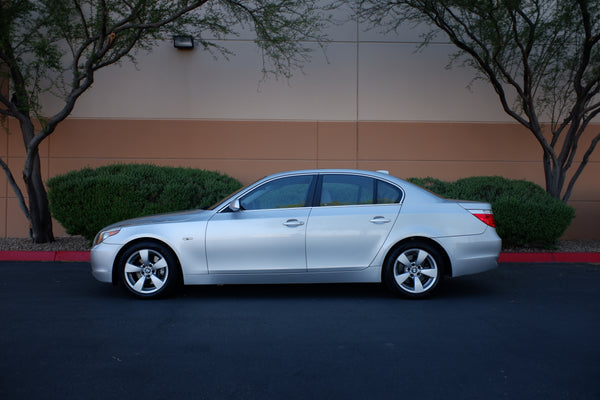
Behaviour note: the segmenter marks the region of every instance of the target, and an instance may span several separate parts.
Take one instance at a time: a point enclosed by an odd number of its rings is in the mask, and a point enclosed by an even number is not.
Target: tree
[[[92,85],[96,71],[127,59],[134,61],[138,50],[150,50],[152,46],[174,34],[185,32],[191,33],[204,49],[227,55],[227,49],[207,37],[218,39],[249,27],[256,33],[256,44],[262,50],[264,74],[280,74],[289,77],[294,68],[307,61],[310,51],[306,41],[324,43],[323,29],[327,16],[312,1],[292,0],[252,0],[244,1],[220,0],[0,0],[0,84],[3,79],[9,81],[10,95],[0,94],[0,118],[11,117],[18,121],[26,152],[26,157],[22,174],[26,189],[28,204],[6,162],[0,158],[0,164],[31,226],[30,232],[34,242],[42,243],[54,240],[46,192],[41,176],[38,147],[72,111],[77,101]],[[40,95],[47,92],[59,96],[64,102],[61,110],[53,115],[44,115],[39,101]]]
[[[404,23],[429,25],[429,30],[423,35],[421,45],[425,46],[438,34],[443,33],[458,50],[451,56],[451,65],[456,62],[476,70],[476,79],[482,79],[490,83],[498,97],[505,113],[531,132],[542,148],[546,190],[554,197],[567,202],[577,180],[586,166],[600,139],[600,133],[592,131],[589,125],[600,112],[600,100],[598,96],[600,89],[600,2],[593,0],[485,0],[418,0],[396,1],[358,0],[357,16],[372,27],[383,27],[388,31],[396,31]],[[575,171],[568,175],[584,137],[590,140]]]

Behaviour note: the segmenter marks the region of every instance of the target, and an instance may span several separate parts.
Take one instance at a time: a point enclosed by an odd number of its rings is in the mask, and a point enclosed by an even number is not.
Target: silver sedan
[[[98,281],[120,283],[137,297],[146,298],[166,295],[180,284],[204,285],[210,284],[382,282],[395,294],[413,298],[427,297],[438,288],[443,277],[454,277],[486,271],[496,267],[502,241],[496,233],[491,206],[487,203],[448,200],[386,173],[357,170],[306,170],[275,174],[257,181],[207,210],[197,210],[133,219],[108,226],[97,235],[91,253],[92,273]]]

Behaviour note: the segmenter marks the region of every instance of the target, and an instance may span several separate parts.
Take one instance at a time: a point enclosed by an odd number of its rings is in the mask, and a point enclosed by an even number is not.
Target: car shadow
[[[382,283],[326,283],[324,284],[272,284],[198,285],[181,286],[165,298],[149,299],[151,301],[157,301],[173,299],[293,299],[336,299],[354,299],[358,298],[369,299],[412,300],[392,295]],[[432,301],[465,298],[469,299],[487,297],[497,292],[497,287],[473,278],[462,278],[446,279],[437,291],[431,297],[417,300],[420,301]],[[116,286],[108,284],[97,284],[85,290],[87,294],[97,298],[120,301],[127,300],[138,300],[128,292],[120,285]]]
[[[208,285],[186,286],[179,289],[173,296],[180,298],[260,298],[266,299],[271,298],[360,298],[381,298],[392,297],[381,284],[365,283],[353,283],[351,284],[288,284],[266,285],[259,284],[245,285]]]
[[[489,297],[491,293],[496,293],[497,291],[495,286],[491,286],[475,278],[469,277],[467,278],[461,277],[446,280],[444,283],[434,295],[434,297],[447,299],[454,298],[472,298]]]
[[[256,284],[248,285],[211,285],[185,286],[176,291],[172,297],[185,298],[275,298],[338,298],[342,299],[347,298],[383,299],[398,300],[411,300],[391,294],[382,283],[340,283],[338,284],[289,284],[267,285]],[[430,297],[419,301],[441,300],[455,298],[473,298],[486,297],[495,292],[494,288],[476,280],[459,278],[444,281],[438,290]]]

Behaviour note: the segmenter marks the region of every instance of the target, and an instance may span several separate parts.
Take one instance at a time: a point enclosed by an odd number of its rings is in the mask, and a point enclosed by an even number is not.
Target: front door
[[[305,244],[307,223],[311,208],[307,207],[313,175],[302,175],[276,179],[265,183],[240,198],[240,210],[233,212],[225,211],[217,214],[208,222],[206,236],[206,248],[209,273],[255,273],[278,272],[306,272],[306,251]]]

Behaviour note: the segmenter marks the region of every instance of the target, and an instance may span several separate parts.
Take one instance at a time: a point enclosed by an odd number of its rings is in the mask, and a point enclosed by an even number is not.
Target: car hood
[[[133,226],[153,224],[186,222],[192,220],[199,221],[208,219],[208,217],[211,213],[210,211],[200,210],[188,210],[190,211],[185,211],[162,214],[148,216],[135,218],[118,222],[107,227],[104,230],[129,226]]]

